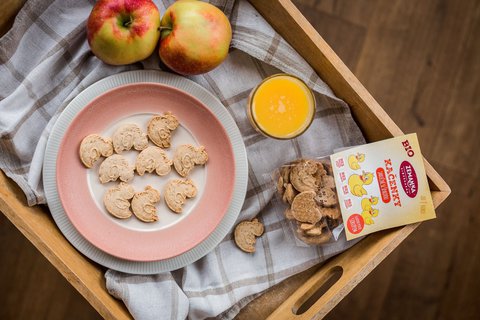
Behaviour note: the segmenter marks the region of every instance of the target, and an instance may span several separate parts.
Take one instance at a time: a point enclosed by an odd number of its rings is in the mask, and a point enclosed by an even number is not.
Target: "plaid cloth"
[[[285,229],[285,221],[278,213],[279,205],[271,200],[273,193],[269,174],[278,166],[295,158],[327,156],[336,148],[365,143],[361,133],[351,117],[348,106],[338,99],[302,58],[295,52],[245,0],[211,0],[229,16],[233,29],[232,51],[226,61],[212,72],[190,78],[214,93],[230,111],[243,135],[249,161],[249,182],[246,199],[238,220],[250,219],[256,216],[265,224],[266,232],[257,242],[257,252],[252,255],[243,253],[234,246],[231,233],[209,254],[195,263],[177,271],[151,276],[130,275],[110,270],[106,274],[107,288],[112,295],[124,301],[132,315],[138,319],[201,319],[211,317],[229,319],[235,316],[241,308],[263,291],[292,275],[302,271],[348,248],[355,242],[346,243],[345,237],[330,245],[319,247],[298,247],[289,239]],[[94,2],[86,0],[29,0],[19,14],[11,30],[0,41],[0,168],[20,186],[25,193],[29,205],[45,203],[41,174],[42,162],[49,133],[58,116],[69,102],[82,90],[101,78],[126,70],[163,68],[156,54],[142,63],[119,67],[108,66],[93,56],[86,42],[85,23]],[[316,91],[317,110],[314,122],[307,132],[299,138],[287,141],[268,139],[254,131],[246,117],[245,107],[247,97],[252,88],[265,77],[280,71],[297,75]],[[172,1],[155,1],[162,12]]]

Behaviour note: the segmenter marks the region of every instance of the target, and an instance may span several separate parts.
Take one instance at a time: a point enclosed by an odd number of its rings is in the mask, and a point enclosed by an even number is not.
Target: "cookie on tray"
[[[238,224],[235,228],[234,233],[234,240],[237,246],[243,251],[249,253],[254,253],[255,251],[256,237],[260,237],[264,232],[264,227],[262,223],[256,218],[250,221],[243,221]]]

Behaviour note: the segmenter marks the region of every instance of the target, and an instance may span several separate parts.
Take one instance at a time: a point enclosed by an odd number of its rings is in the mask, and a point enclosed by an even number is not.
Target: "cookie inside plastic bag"
[[[293,234],[297,245],[303,246],[312,245],[320,245],[336,241],[343,229],[343,222],[338,202],[336,189],[331,164],[329,157],[324,158],[308,159],[300,159],[284,165],[279,168],[273,175],[276,186],[278,198],[285,204],[283,214],[288,220],[288,231]]]

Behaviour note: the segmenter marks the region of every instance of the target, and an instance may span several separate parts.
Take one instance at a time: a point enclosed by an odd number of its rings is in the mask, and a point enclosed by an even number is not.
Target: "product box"
[[[347,240],[349,240],[381,230],[435,218],[435,212],[425,170],[423,159],[416,134],[410,134],[351,148],[331,155],[331,160],[339,203],[344,223]]]

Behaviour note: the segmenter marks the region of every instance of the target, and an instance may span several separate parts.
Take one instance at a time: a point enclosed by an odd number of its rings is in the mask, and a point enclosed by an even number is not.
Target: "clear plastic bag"
[[[286,230],[289,235],[293,237],[297,245],[302,246],[321,245],[334,242],[338,239],[344,227],[341,213],[337,197],[335,182],[329,157],[311,159],[300,159],[283,165],[274,172],[272,179],[276,186],[278,200],[284,203],[282,215],[287,219]]]

